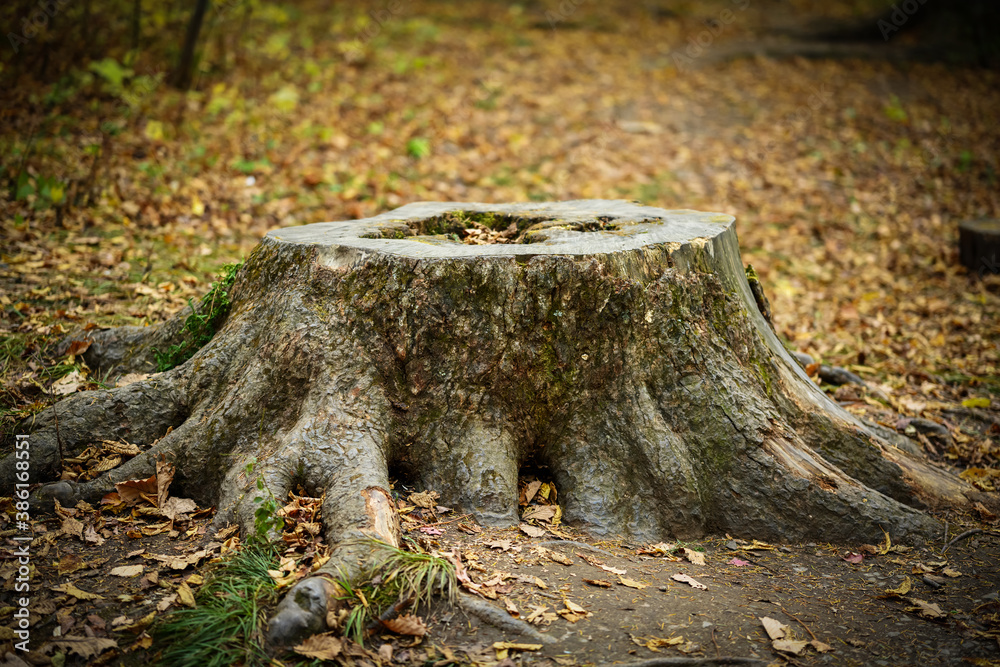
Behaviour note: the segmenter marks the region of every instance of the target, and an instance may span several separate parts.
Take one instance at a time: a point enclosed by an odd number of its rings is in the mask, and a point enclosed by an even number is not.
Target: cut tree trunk
[[[314,495],[326,494],[322,520],[331,545],[365,534],[397,545],[399,529],[389,486],[390,470],[488,525],[512,525],[518,521],[518,476],[522,465],[546,465],[558,488],[564,521],[595,534],[651,541],[721,533],[772,540],[879,541],[885,528],[894,539],[941,534],[937,522],[922,509],[967,504],[973,488],[911,453],[909,440],[860,422],[827,399],[792,360],[762,316],[747,284],[732,216],[600,200],[542,204],[417,203],[366,220],[315,224],[269,232],[235,277],[230,315],[211,342],[181,366],[115,390],[78,393],[37,417],[31,437],[33,473],[51,479],[59,473],[59,448],[68,457],[93,441],[120,438],[153,447],[92,482],[49,487],[59,499],[97,498],[122,480],[148,477],[162,454],[175,463],[178,492],[218,506],[218,519],[252,527],[257,474],[280,499],[298,483]],[[152,370],[152,350],[178,338],[182,314],[160,327],[98,332],[86,357],[92,368],[113,373]],[[328,566],[356,571],[358,554],[345,547]],[[272,639],[288,639],[302,623],[272,623]],[[323,587],[313,581],[295,593],[310,606]],[[4,484],[13,483],[14,461],[7,458],[0,471]]]
[[[1000,219],[978,219],[960,222],[959,227],[959,241],[960,261],[972,273],[982,278],[989,274],[1000,274]]]

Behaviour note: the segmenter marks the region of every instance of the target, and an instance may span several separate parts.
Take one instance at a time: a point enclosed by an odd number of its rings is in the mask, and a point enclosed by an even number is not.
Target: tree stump
[[[33,475],[56,476],[60,444],[66,457],[99,439],[157,444],[91,483],[50,487],[55,497],[95,499],[122,480],[148,477],[162,454],[174,463],[179,492],[218,506],[218,519],[253,527],[255,475],[244,474],[249,460],[279,499],[298,483],[317,497],[325,492],[324,530],[331,545],[365,534],[397,545],[399,528],[389,485],[390,469],[487,525],[512,525],[518,521],[518,476],[522,465],[546,465],[556,481],[565,521],[596,534],[650,541],[722,533],[761,539],[875,542],[888,530],[893,537],[939,535],[939,524],[919,508],[966,504],[972,487],[892,443],[914,449],[907,439],[862,423],[829,400],[793,361],[757,309],[742,266],[733,216],[684,210],[668,211],[615,200],[511,205],[417,203],[366,220],[315,224],[269,232],[236,275],[230,314],[217,335],[188,362],[125,387],[73,395],[37,417],[31,437]],[[177,318],[159,327],[97,332],[86,357],[92,368],[115,373],[151,369],[152,348],[170,341],[180,328]],[[272,639],[283,640],[302,633],[319,611],[307,617],[272,623]],[[311,579],[294,590],[312,608],[321,586]],[[343,548],[328,566],[353,568],[359,555]],[[12,456],[0,469],[5,485],[14,481]]]
[[[988,274],[1000,274],[1000,219],[980,219],[965,221],[959,224],[959,241],[960,261],[972,273],[980,278],[984,277]]]

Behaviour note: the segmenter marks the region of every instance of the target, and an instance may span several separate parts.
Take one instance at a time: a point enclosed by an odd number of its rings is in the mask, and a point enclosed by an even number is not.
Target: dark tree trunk
[[[210,0],[196,0],[196,4],[188,24],[179,64],[174,76],[174,85],[181,90],[188,90],[192,85],[194,69],[196,62],[195,54],[200,31]]]
[[[744,273],[732,216],[691,211],[666,211],[623,202],[584,201],[549,204],[413,204],[368,220],[316,224],[270,232],[248,258],[236,278],[229,317],[210,343],[183,365],[119,389],[78,394],[37,417],[32,437],[32,471],[52,476],[58,472],[57,409],[62,446],[74,453],[95,440],[122,438],[155,446],[91,483],[53,487],[56,497],[95,498],[121,480],[152,475],[159,455],[173,460],[181,490],[205,503],[218,503],[219,519],[253,527],[255,477],[243,474],[251,458],[276,497],[298,484],[327,499],[323,511],[326,534],[332,545],[363,533],[396,544],[399,530],[389,490],[389,465],[411,471],[415,482],[489,525],[517,523],[517,485],[520,465],[544,462],[555,477],[565,521],[595,533],[651,540],[721,533],[776,540],[878,541],[884,528],[892,537],[938,535],[938,523],[919,509],[931,505],[964,505],[972,487],[899,447],[912,448],[908,440],[860,422],[825,397],[789,356],[757,308]],[[112,330],[97,334],[86,358],[91,367],[112,372],[151,370],[151,351],[176,341],[183,313],[158,328]],[[508,243],[471,246],[452,240],[470,227]],[[278,618],[271,637],[287,640],[301,624]],[[344,549],[329,567],[356,565],[356,556]],[[13,481],[13,460],[0,467],[3,483]]]

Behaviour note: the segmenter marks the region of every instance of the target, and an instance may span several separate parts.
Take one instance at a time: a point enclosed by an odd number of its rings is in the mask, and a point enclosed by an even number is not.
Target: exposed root
[[[459,592],[458,597],[458,604],[464,611],[475,616],[484,622],[497,628],[504,632],[523,637],[546,644],[558,643],[559,639],[540,632],[524,621],[512,617],[506,612],[481,599],[465,593]]]
[[[286,646],[293,645],[309,636],[325,631],[328,626],[328,616],[335,612],[338,605],[338,599],[346,595],[341,587],[327,577],[315,576],[301,580],[291,588],[279,604],[275,614],[269,621],[266,636],[267,643],[272,646]]]

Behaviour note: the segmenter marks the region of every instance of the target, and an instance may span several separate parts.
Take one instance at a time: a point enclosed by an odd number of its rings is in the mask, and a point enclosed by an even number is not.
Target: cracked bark
[[[323,515],[326,538],[334,545],[365,534],[398,544],[398,525],[389,494],[389,464],[412,473],[411,483],[441,492],[442,502],[472,513],[485,525],[516,523],[518,470],[527,461],[547,465],[555,478],[566,521],[592,532],[648,540],[722,533],[773,540],[874,541],[887,529],[895,538],[936,534],[938,524],[921,508],[967,504],[970,486],[898,447],[827,399],[806,377],[758,312],[744,273],[732,216],[689,211],[669,211],[610,200],[546,204],[415,204],[363,221],[318,224],[272,231],[253,251],[235,279],[230,316],[211,342],[180,367],[120,389],[79,394],[59,403],[60,434],[69,455],[104,437],[157,445],[95,481],[72,487],[73,498],[96,498],[118,481],[151,475],[160,454],[175,462],[177,491],[218,507],[218,519],[253,527],[255,477],[244,474],[251,458],[276,497],[297,485],[326,496]],[[100,332],[86,357],[99,371],[149,370],[152,349],[176,337],[183,313],[156,329]],[[59,466],[52,410],[42,413],[30,428],[35,482],[56,477]],[[510,244],[477,246],[457,243],[448,236],[473,221],[518,232]],[[355,573],[363,553],[344,547],[328,566]],[[0,461],[0,480],[13,483],[14,461]]]

